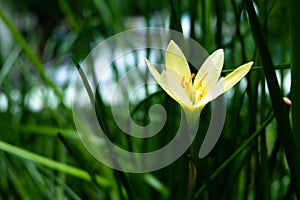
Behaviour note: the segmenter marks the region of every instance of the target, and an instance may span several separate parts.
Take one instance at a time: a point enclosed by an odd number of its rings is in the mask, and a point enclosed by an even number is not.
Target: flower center
[[[182,76],[181,83],[181,87],[185,89],[186,94],[187,94],[194,104],[197,102],[198,102],[204,97],[205,93],[205,89],[203,86],[203,82],[206,77],[207,77],[208,73],[205,73],[203,77],[201,78],[199,82],[196,86],[192,87],[193,77],[194,79],[195,74],[191,74],[191,75],[188,80],[188,81],[186,80],[184,75]]]
[[[193,88],[190,86],[192,86],[192,82],[193,78],[195,75],[196,74],[191,74],[191,75],[188,81],[187,82],[185,78],[186,78],[183,74],[181,81],[181,87],[184,88],[186,93],[189,97],[191,100],[192,95],[191,95],[193,92]]]

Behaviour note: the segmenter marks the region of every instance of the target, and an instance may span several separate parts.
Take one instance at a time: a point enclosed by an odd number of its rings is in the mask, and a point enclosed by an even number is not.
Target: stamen
[[[199,92],[196,96],[196,100],[197,102],[201,100],[203,98],[203,94],[202,91],[197,91]]]
[[[184,74],[181,80],[181,85],[184,89],[185,87],[185,77]]]
[[[199,82],[195,89],[198,90],[200,89],[204,80],[208,74],[208,72],[206,72]]]
[[[198,101],[201,101],[199,100],[203,98],[203,94],[201,94],[203,93],[199,94],[197,102]]]
[[[188,82],[184,80],[185,87],[184,87],[187,94],[190,98],[192,98],[191,93],[193,91],[192,84],[193,77],[196,75],[192,73],[188,81]]]
[[[188,82],[191,86],[192,82],[192,78],[193,79],[195,75],[196,74],[192,73],[188,81]]]
[[[190,95],[190,89],[189,85],[186,85],[185,90],[186,88],[186,93],[189,97]]]

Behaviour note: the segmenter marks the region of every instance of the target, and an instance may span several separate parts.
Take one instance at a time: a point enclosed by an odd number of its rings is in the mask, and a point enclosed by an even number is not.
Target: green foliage
[[[299,153],[297,145],[299,138],[299,125],[296,119],[299,115],[299,99],[296,95],[300,85],[296,82],[299,75],[299,59],[297,42],[299,33],[296,17],[299,6],[296,0],[286,1],[262,1],[242,0],[220,1],[199,0],[181,1],[177,0],[163,1],[101,0],[73,1],[69,0],[45,1],[19,0],[9,1],[0,0],[0,189],[0,199],[162,199],[300,199]],[[80,63],[99,42],[125,30],[139,27],[166,27],[185,33],[197,41],[210,53],[218,48],[223,48],[225,52],[225,67],[221,74],[226,74],[241,64],[251,60],[255,63],[250,73],[241,84],[237,85],[227,93],[227,109],[225,125],[220,140],[206,158],[201,159],[187,151],[176,161],[163,169],[152,172],[132,174],[114,170],[97,161],[85,148],[79,138],[74,125],[70,99],[70,89],[73,79],[67,75],[81,67]],[[177,130],[180,119],[180,107],[164,92],[158,89],[152,92],[145,86],[145,98],[138,103],[132,102],[130,106],[131,117],[141,126],[149,123],[149,107],[158,103],[164,107],[168,115],[167,121],[160,133],[149,139],[139,139],[127,136],[116,124],[113,119],[110,107],[101,92],[95,96],[99,123],[105,128],[109,138],[124,149],[136,152],[154,151],[171,141]],[[208,127],[211,113],[209,104],[201,114],[200,127],[193,145],[198,151]],[[113,78],[118,79],[122,73],[121,67],[115,62]],[[283,100],[284,95],[292,98],[292,114],[289,113],[291,105],[287,105]],[[191,177],[191,166],[197,170],[195,177]],[[195,179],[195,185],[189,188],[190,179]],[[152,53],[149,49],[147,56]]]

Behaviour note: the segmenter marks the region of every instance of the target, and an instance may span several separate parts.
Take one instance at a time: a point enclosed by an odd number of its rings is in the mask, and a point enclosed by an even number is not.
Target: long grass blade
[[[275,116],[278,126],[279,132],[285,151],[288,163],[291,171],[291,175],[295,188],[296,193],[298,198],[300,198],[300,169],[299,171],[300,161],[299,150],[298,146],[295,142],[295,137],[292,133],[289,118],[285,104],[284,104],[281,92],[276,76],[271,56],[269,51],[268,46],[264,37],[261,26],[255,11],[253,3],[251,0],[245,0],[245,4],[249,17],[249,21],[252,32],[254,39],[260,58],[264,71],[269,89]]]
[[[65,173],[91,182],[91,178],[87,172],[83,170],[55,161],[39,155],[26,150],[19,147],[14,146],[10,144],[0,141],[0,149],[7,152],[11,154],[13,154],[19,157],[48,167]],[[99,176],[96,176],[96,180],[99,184],[103,186],[108,187],[110,184],[107,180]]]

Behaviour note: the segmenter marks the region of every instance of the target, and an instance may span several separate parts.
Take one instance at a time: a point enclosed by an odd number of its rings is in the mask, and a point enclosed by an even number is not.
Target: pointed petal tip
[[[168,50],[171,46],[178,47],[178,45],[172,40],[171,39],[168,45],[167,48]]]
[[[241,66],[242,67],[247,69],[247,71],[251,71],[250,70],[254,62],[253,61],[249,61],[251,62],[246,63]]]
[[[188,63],[184,54],[178,45],[172,40],[171,40],[168,46],[167,46],[165,59],[166,69],[168,71],[172,70],[182,76],[184,76],[188,79],[191,75],[191,74]]]
[[[144,56],[144,61],[145,61],[148,67],[150,66],[148,65],[151,65],[150,61],[145,57]]]
[[[252,61],[247,63],[246,63],[240,66],[232,72],[225,77],[225,91],[226,91],[232,87],[242,79],[250,70],[253,63]]]
[[[147,66],[149,70],[153,76],[156,80],[160,79],[160,74],[152,64],[147,58],[144,58]]]
[[[222,49],[218,49],[214,51],[211,55],[212,57],[216,59],[217,57],[217,59],[221,58],[224,59],[224,50]]]
[[[240,66],[250,66],[251,67],[252,66],[254,62],[252,61],[245,63]]]
[[[224,54],[224,50],[221,48],[222,49],[218,49],[214,52],[216,53],[220,53]]]
[[[212,58],[212,60],[215,64],[218,70],[222,70],[222,69],[224,62],[224,51],[223,49],[219,49],[215,51],[210,55],[210,58]]]

